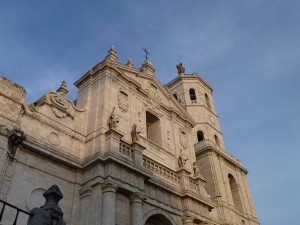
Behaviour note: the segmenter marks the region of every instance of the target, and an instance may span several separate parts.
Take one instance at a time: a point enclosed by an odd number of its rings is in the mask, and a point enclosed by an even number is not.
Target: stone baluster
[[[143,202],[144,198],[141,194],[137,193],[133,193],[130,197],[131,205],[131,225],[143,225]]]
[[[107,182],[102,185],[102,208],[101,225],[115,225],[115,219],[116,215],[115,211],[116,207],[116,197],[117,185],[111,182]]]

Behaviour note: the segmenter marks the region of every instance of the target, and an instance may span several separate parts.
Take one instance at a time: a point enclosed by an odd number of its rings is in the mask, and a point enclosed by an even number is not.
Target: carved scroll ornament
[[[64,81],[56,92],[54,91],[49,91],[42,97],[36,102],[35,101],[34,106],[41,106],[45,104],[45,103],[51,106],[52,112],[59,118],[64,118],[68,116],[74,119],[76,112],[82,112],[85,110],[81,110],[77,109],[73,102],[65,95],[68,91],[66,88],[66,82]]]

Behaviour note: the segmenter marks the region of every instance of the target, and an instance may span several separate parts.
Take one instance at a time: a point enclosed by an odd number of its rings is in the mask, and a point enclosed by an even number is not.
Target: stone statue
[[[177,66],[176,64],[177,71],[178,69],[178,74],[184,74],[185,72],[185,67],[184,69],[183,64],[181,61]]]
[[[119,124],[119,119],[116,117],[114,112],[115,108],[116,107],[114,107],[109,119],[108,126],[109,124],[109,129],[115,129],[117,124],[118,122]]]
[[[194,177],[196,177],[196,178],[200,176],[200,170],[198,165],[197,162],[194,162],[193,165]]]
[[[142,131],[137,131],[137,125],[135,124],[133,124],[131,133],[132,141],[133,142],[138,142],[139,140],[139,135],[141,132]]]
[[[179,168],[184,168],[185,165],[187,160],[188,160],[187,156],[182,153],[182,149],[180,152],[180,157],[179,155],[178,162]]]

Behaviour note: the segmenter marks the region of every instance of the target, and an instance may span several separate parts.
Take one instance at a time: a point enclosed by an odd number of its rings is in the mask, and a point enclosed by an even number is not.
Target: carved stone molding
[[[45,203],[45,199],[43,197],[43,193],[47,190],[43,187],[39,187],[41,186],[33,188],[33,190],[29,193],[28,194],[26,198],[26,205],[28,210],[31,210],[36,207],[41,206]]]
[[[15,128],[11,131],[9,131],[8,142],[8,155],[10,159],[14,159],[15,155],[17,151],[17,150],[20,146],[24,140],[25,139],[25,135],[23,131],[22,130],[18,128]]]
[[[167,147],[169,150],[173,150],[173,146],[172,142],[171,133],[170,131],[167,131]]]
[[[187,133],[184,129],[180,128],[179,131],[179,138],[181,146],[185,149],[183,150],[187,149],[188,145]]]
[[[92,187],[87,186],[89,187],[84,187],[81,189],[79,191],[80,198],[84,198],[88,196],[91,196],[92,192]]]
[[[130,195],[130,200],[131,202],[142,203],[145,199],[145,197],[139,193],[134,193]]]
[[[9,129],[4,125],[0,124],[0,134],[5,136],[9,136]]]
[[[54,91],[49,91],[42,97],[36,102],[35,101],[34,106],[41,106],[45,104],[51,105],[52,111],[58,118],[64,118],[68,116],[73,119],[74,119],[75,116],[77,112],[82,112],[86,110],[81,110],[77,109],[73,102],[65,95],[68,91],[66,87],[66,83],[67,82],[63,81],[60,87],[56,92]]]
[[[54,132],[51,132],[47,137],[47,141],[48,139],[49,143],[55,146],[57,146],[61,143],[60,138],[58,134]]]
[[[145,92],[148,96],[149,98],[158,103],[162,102],[161,101],[161,100],[157,86],[151,82],[150,82],[145,86],[143,87],[145,88],[143,88]]]

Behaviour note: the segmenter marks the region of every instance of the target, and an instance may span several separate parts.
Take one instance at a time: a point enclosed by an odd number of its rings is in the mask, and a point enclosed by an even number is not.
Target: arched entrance
[[[172,225],[172,224],[164,215],[160,214],[155,214],[151,216],[146,220],[145,225]]]
[[[144,214],[144,224],[147,225],[177,225],[177,224],[170,215],[163,210],[159,209],[153,209]]]

